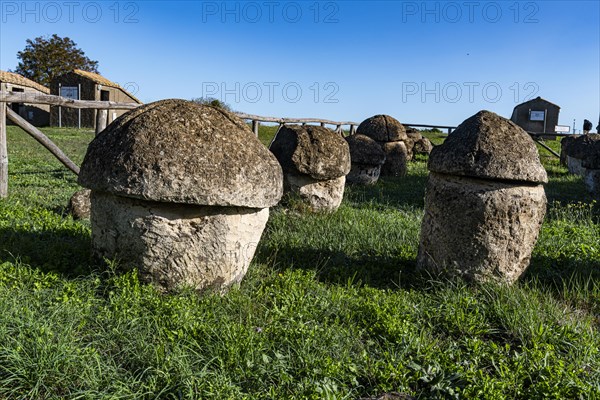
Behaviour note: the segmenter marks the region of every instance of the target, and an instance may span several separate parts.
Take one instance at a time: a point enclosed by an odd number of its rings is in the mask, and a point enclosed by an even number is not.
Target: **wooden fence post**
[[[258,137],[259,133],[259,129],[260,123],[258,120],[252,120],[252,129],[254,134]]]
[[[352,135],[356,134],[356,126],[352,124],[351,123],[350,128],[349,134]]]
[[[104,109],[99,109],[97,110],[96,121],[96,125],[95,134],[96,136],[105,129],[107,125],[108,115],[108,110]]]
[[[8,163],[7,140],[7,135],[6,128],[7,124],[6,119],[6,109],[7,105],[3,102],[0,102],[0,198],[6,198],[8,195]]]

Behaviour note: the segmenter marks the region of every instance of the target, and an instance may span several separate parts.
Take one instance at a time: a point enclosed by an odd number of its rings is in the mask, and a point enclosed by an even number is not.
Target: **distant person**
[[[593,126],[590,120],[584,119],[583,128],[583,134],[589,134],[589,133],[592,129]]]

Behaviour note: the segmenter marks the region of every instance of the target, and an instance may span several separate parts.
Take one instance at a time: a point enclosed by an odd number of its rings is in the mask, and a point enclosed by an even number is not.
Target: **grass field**
[[[78,189],[74,176],[19,128],[8,127],[10,197],[0,201],[0,399],[348,399],[373,398],[389,391],[425,399],[600,399],[600,229],[597,205],[585,191],[581,178],[572,176],[543,150],[539,150],[550,177],[546,190],[550,205],[529,270],[515,286],[470,285],[457,281],[439,281],[415,276],[414,270],[427,174],[425,157],[411,163],[406,178],[384,180],[370,188],[348,188],[340,211],[330,215],[307,215],[275,207],[244,282],[224,296],[186,292],[160,296],[152,287],[140,284],[134,274],[120,274],[112,264],[96,265],[90,259],[90,221],[75,221],[64,213],[69,196]],[[43,130],[79,165],[94,132],[64,129]],[[262,126],[260,139],[267,144],[275,129]],[[431,134],[438,143],[443,139]]]

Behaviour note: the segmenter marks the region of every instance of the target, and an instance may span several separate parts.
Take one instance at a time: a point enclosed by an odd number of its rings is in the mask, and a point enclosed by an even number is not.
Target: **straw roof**
[[[99,74],[91,72],[78,69],[73,69],[73,73],[88,79],[96,83],[104,86],[116,88],[121,90],[137,102],[141,104],[143,103],[132,94],[116,83],[109,80]]]
[[[24,77],[21,75],[15,73],[4,71],[0,71],[0,82],[8,83],[16,85],[23,86],[35,89],[48,95],[50,93],[50,89],[34,81]]]

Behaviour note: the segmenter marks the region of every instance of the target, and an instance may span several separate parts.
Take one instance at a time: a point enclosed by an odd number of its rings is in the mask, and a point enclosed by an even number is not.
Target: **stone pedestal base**
[[[585,169],[584,174],[584,182],[588,191],[597,199],[600,197],[600,169]]]
[[[244,278],[269,216],[269,208],[257,209],[234,207],[196,206],[192,205],[150,202],[93,191],[91,198],[92,245],[94,253],[99,256],[117,260],[125,269],[138,268],[141,281],[155,284],[161,291],[168,291],[181,286],[190,286],[198,290],[211,288],[221,291]]]
[[[409,153],[404,142],[400,141],[395,142],[389,142],[381,144],[386,156],[385,162],[381,168],[381,176],[385,176],[402,177],[406,175],[407,171],[407,163],[409,160]]]
[[[322,212],[334,212],[341,204],[343,197],[345,182],[345,176],[334,179],[319,181],[307,175],[284,174],[284,190],[289,193],[298,195],[313,211]]]
[[[567,166],[569,173],[576,175],[584,176],[585,172],[585,168],[582,165],[582,160],[580,159],[569,156],[567,156]]]
[[[419,269],[430,271],[435,274],[443,273],[451,275],[459,275],[471,280],[480,281],[494,280],[510,283],[516,281],[529,265],[532,250],[537,240],[546,209],[546,196],[542,185],[522,186],[506,183],[442,175],[430,173],[426,194],[425,214],[423,218],[417,264]]]
[[[350,184],[367,185],[372,185],[376,183],[379,178],[381,169],[381,165],[373,166],[374,165],[356,164],[352,164],[351,169],[349,173],[346,177],[346,182]]]

